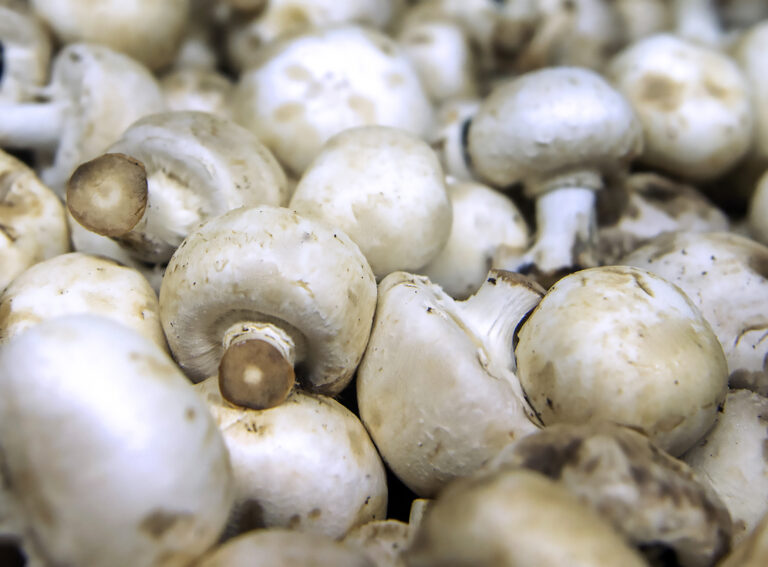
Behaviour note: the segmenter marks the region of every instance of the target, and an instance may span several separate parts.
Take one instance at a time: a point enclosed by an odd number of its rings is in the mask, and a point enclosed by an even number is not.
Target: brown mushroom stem
[[[219,386],[222,396],[228,401],[238,406],[254,409],[267,409],[281,404],[287,397],[295,382],[294,365],[297,359],[295,342],[287,332],[272,323],[245,322],[233,325],[224,334],[223,343],[225,351],[219,366]]]
[[[30,149],[54,149],[59,142],[62,127],[64,110],[60,104],[52,103],[2,103],[0,107],[0,147],[7,148]]]
[[[596,235],[595,205],[596,201],[595,190],[590,188],[570,187],[552,190],[537,197],[536,204],[536,233],[534,245],[524,254],[520,255],[520,250],[501,247],[494,258],[494,266],[511,271],[525,271],[534,265],[540,273],[551,274],[566,269],[592,267],[596,265],[594,254]]]
[[[114,237],[123,235],[130,231],[143,217],[147,206],[148,194],[147,171],[142,163],[124,154],[108,153],[80,165],[71,176],[67,184],[66,199],[69,210],[76,221],[89,230],[104,236]]]

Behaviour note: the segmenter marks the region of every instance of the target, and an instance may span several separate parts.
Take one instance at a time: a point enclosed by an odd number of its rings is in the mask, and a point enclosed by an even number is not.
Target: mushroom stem
[[[295,380],[294,365],[296,361],[296,345],[294,339],[284,330],[275,324],[264,322],[242,322],[233,325],[224,333],[223,342],[225,351],[219,366],[219,386],[222,396],[228,401],[238,406],[254,409],[267,409],[281,404],[291,391]]]
[[[721,26],[712,0],[675,0],[673,6],[676,35],[700,44],[716,47],[720,45],[723,35]]]
[[[6,148],[29,149],[53,149],[58,145],[62,128],[63,114],[63,109],[60,104],[52,103],[19,103],[15,104],[0,104],[0,147]]]

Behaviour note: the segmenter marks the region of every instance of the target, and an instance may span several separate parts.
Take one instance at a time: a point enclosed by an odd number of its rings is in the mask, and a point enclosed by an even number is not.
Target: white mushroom
[[[191,67],[181,67],[173,70],[163,75],[160,79],[160,83],[166,102],[166,106],[169,111],[182,111],[186,110],[207,112],[224,117],[231,117],[231,100],[234,89],[234,83],[229,77],[214,69]]]
[[[447,241],[451,230],[452,210],[439,160],[427,143],[404,130],[381,126],[364,126],[343,131],[330,139],[306,169],[294,191],[289,206],[303,216],[323,221],[329,226],[341,229],[358,245],[370,264],[372,270],[379,279],[396,270],[416,271],[435,258]]]
[[[419,136],[426,136],[432,125],[432,108],[415,69],[398,44],[392,39],[380,32],[352,25],[317,30],[268,44],[259,53],[259,61],[241,74],[235,93],[233,114],[238,121],[256,133],[294,175],[300,175],[328,139],[341,131],[355,126],[380,125],[400,128]]]
[[[341,538],[352,529],[373,520],[385,518],[388,493],[384,466],[376,449],[359,419],[338,402],[325,396],[294,391],[282,405],[267,410],[253,410],[233,406],[222,398],[216,377],[210,377],[194,387],[206,400],[228,447],[235,483],[235,503],[227,531],[232,535],[255,529],[277,527],[323,534],[335,538]]]
[[[64,207],[56,195],[40,181],[33,171],[20,160],[0,149],[0,290],[4,289],[16,276],[33,264],[70,251],[69,234]]]
[[[266,207],[237,209],[208,221],[186,238],[169,263],[160,290],[161,319],[171,350],[183,369],[195,382],[216,374],[218,367],[221,390],[226,399],[245,407],[262,408],[280,404],[294,385],[294,370],[300,382],[310,390],[331,395],[337,394],[350,382],[368,339],[377,297],[374,275],[358,247],[341,231],[302,217],[286,208]]]
[[[768,168],[765,172],[759,179],[753,193],[749,200],[747,222],[750,236],[764,245],[768,245]]]
[[[165,262],[191,230],[207,219],[241,206],[284,205],[288,198],[285,175],[273,155],[251,132],[229,120],[206,112],[179,111],[160,113],[144,117],[130,126],[105,154],[78,166],[67,184],[67,205],[74,218],[86,228],[101,235],[114,237],[138,259],[156,263]]]
[[[0,295],[0,343],[5,342],[38,323],[59,316],[82,313],[103,316],[129,327],[153,342],[161,349],[167,351],[166,341],[160,322],[157,296],[147,280],[136,270],[120,265],[109,259],[75,252],[59,255],[38,263],[21,273]]]
[[[695,471],[709,481],[727,507],[733,520],[735,542],[742,540],[753,530],[768,511],[768,420],[768,398],[745,390],[731,390],[727,395],[723,409],[714,426],[701,441],[683,455],[682,459]]]
[[[120,0],[101,0],[96,4],[86,0],[30,0],[31,7],[47,24],[61,43],[88,42],[98,43],[128,55],[155,70],[171,63],[178,49],[189,15],[190,0],[134,0],[127,3]]]
[[[612,266],[583,270],[564,277],[554,284],[520,329],[515,353],[520,381],[528,399],[544,424],[611,421],[639,428],[663,449],[676,457],[696,443],[713,424],[728,387],[727,363],[722,348],[711,327],[691,300],[677,286],[646,270],[624,266]]]
[[[58,52],[54,60],[49,84],[41,95],[43,101],[11,104],[0,102],[0,147],[33,149],[42,154],[49,152],[53,155],[51,164],[46,164],[41,174],[43,181],[59,194],[63,196],[64,184],[77,165],[96,156],[117,140],[125,128],[142,116],[163,110],[164,104],[162,93],[156,80],[144,66],[127,56],[97,44],[76,43],[67,45]]]
[[[32,99],[39,88],[45,84],[48,79],[49,65],[53,47],[48,31],[38,19],[28,10],[15,9],[10,6],[0,5],[0,102],[17,102]]]
[[[386,463],[400,480],[418,496],[431,496],[452,479],[468,474],[480,467],[509,442],[537,430],[538,422],[524,397],[516,375],[512,348],[516,327],[540,299],[543,290],[520,275],[492,270],[476,294],[462,302],[457,302],[426,278],[402,272],[394,272],[381,281],[374,325],[356,380],[359,414]]]
[[[467,147],[469,126],[481,103],[478,98],[448,100],[437,108],[434,127],[429,139],[431,145],[439,157],[445,173],[459,180],[467,181],[476,180],[472,171]]]
[[[553,67],[525,74],[498,87],[486,98],[469,126],[468,148],[474,172],[496,187],[504,187],[517,183],[523,183],[526,195],[536,199],[536,239],[526,253],[501,259],[496,267],[517,271],[531,271],[548,274],[567,269],[596,265],[593,253],[595,242],[595,192],[603,188],[603,176],[623,170],[641,149],[642,140],[639,122],[627,100],[598,74],[587,69],[572,67]]]
[[[76,314],[43,322],[4,344],[0,352],[0,453],[3,499],[19,515],[0,526],[0,530],[18,538],[32,565],[77,565],[85,567],[134,567],[140,565],[187,565],[213,545],[224,528],[233,497],[232,474],[225,445],[206,406],[174,363],[152,342],[120,324],[100,317]]]
[[[718,567],[762,567],[768,563],[768,514],[766,514],[752,532],[738,543],[734,548],[732,552],[725,560],[718,564]]]

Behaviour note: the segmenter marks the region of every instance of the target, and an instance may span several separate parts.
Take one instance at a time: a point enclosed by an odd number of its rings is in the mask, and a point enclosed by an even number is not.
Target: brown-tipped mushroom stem
[[[289,334],[273,323],[237,323],[226,331],[223,338],[224,353],[219,366],[219,386],[222,396],[232,404],[253,409],[266,409],[280,405],[287,397],[295,382],[294,365],[296,361],[296,343]]]
[[[67,184],[66,198],[69,210],[76,221],[89,230],[104,236],[114,237],[124,235],[136,226],[145,213],[148,199],[148,182],[146,169],[142,163],[124,154],[108,153],[80,165],[74,172]]]

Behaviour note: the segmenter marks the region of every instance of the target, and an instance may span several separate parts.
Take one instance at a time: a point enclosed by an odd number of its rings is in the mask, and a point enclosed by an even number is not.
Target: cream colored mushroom
[[[178,111],[149,115],[132,124],[104,154],[78,166],[67,184],[67,205],[74,218],[86,228],[101,235],[114,237],[139,260],[156,263],[166,262],[189,232],[207,219],[241,206],[284,205],[288,198],[285,175],[273,155],[251,132],[229,120],[206,112]]]
[[[6,342],[0,350],[0,426],[2,501],[10,504],[15,516],[3,518],[0,532],[17,538],[31,565],[67,564],[88,567],[135,567],[141,565],[187,565],[215,544],[225,524],[233,498],[232,473],[225,444],[206,406],[172,360],[152,342],[118,323],[92,315],[74,315],[47,320]]]
[[[231,116],[231,100],[234,89],[234,83],[229,77],[214,69],[191,67],[181,67],[173,70],[163,75],[160,79],[160,85],[164,95],[167,109],[171,111],[194,111],[207,112],[227,118]]]
[[[38,323],[59,316],[82,313],[102,316],[127,326],[156,344],[160,349],[167,351],[166,341],[160,322],[157,296],[147,280],[136,270],[122,266],[109,259],[74,252],[60,255],[38,263],[21,273],[0,295],[0,343],[5,342]]]
[[[295,188],[289,206],[303,216],[325,222],[330,227],[339,227],[359,246],[378,279],[394,271],[403,270],[417,271],[436,257],[447,241],[451,230],[452,210],[438,158],[426,142],[404,130],[381,126],[364,126],[343,131],[330,139],[307,168]]]
[[[70,251],[69,234],[64,208],[57,196],[43,184],[31,169],[20,160],[0,149],[0,290],[4,289],[12,280],[27,268],[41,261]]]
[[[329,397],[294,391],[283,404],[267,410],[253,410],[235,406],[222,399],[217,380],[215,375],[194,386],[206,400],[228,448],[235,481],[235,503],[228,527],[228,535],[234,535],[254,529],[281,527],[341,538],[352,529],[373,520],[385,518],[387,509],[388,492],[384,466],[371,440],[359,419],[342,405]]]
[[[676,457],[700,440],[713,424],[720,405],[724,401],[728,383],[727,363],[721,346],[710,326],[694,303],[675,285],[646,270],[624,266],[612,266],[583,270],[564,277],[554,284],[519,330],[519,341],[515,349],[520,381],[528,399],[544,424],[611,421],[639,428],[663,449]]]
[[[472,98],[468,99],[458,99],[447,101],[437,108],[434,127],[429,139],[431,145],[439,157],[445,173],[461,181],[470,181],[475,180],[467,147],[469,126],[481,103],[479,99]]]
[[[735,546],[732,552],[725,560],[718,564],[718,567],[763,567],[768,561],[768,514],[766,514],[752,532],[744,539]]]
[[[309,390],[331,395],[337,394],[350,382],[367,343],[376,302],[376,287],[373,273],[358,247],[342,231],[302,217],[286,208],[266,207],[240,208],[208,221],[187,237],[169,262],[160,291],[160,316],[173,355],[192,380],[199,381],[218,372],[223,397],[239,405],[255,408],[271,407],[283,401],[294,384],[294,369],[300,383]]]
[[[358,369],[356,383],[359,414],[386,463],[400,480],[418,496],[432,496],[452,479],[469,474],[480,467],[509,442],[537,430],[539,423],[524,397],[516,375],[512,348],[516,327],[540,299],[543,289],[517,274],[491,270],[477,293],[463,302],[457,302],[425,277],[396,271],[381,281],[375,321],[368,346]]]
[[[404,551],[408,548],[414,531],[409,524],[398,520],[390,519],[388,520],[374,520],[353,529],[343,538],[342,543],[354,549],[361,551],[371,558],[377,567],[407,567],[402,556]]]
[[[0,5],[0,102],[18,102],[32,99],[39,88],[43,87],[48,79],[49,65],[53,49],[52,42],[48,31],[40,21],[28,10],[17,9],[11,6]]]

